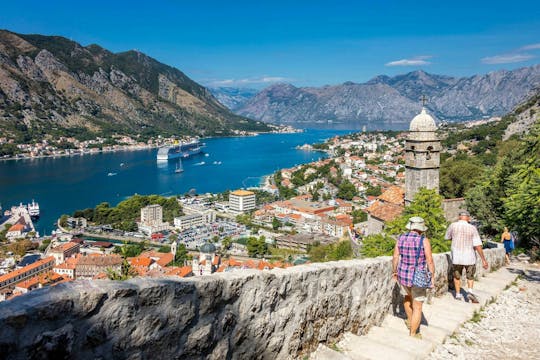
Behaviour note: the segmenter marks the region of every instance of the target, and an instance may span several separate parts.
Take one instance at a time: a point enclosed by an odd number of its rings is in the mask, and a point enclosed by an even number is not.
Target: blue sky
[[[335,1],[253,1],[181,1],[177,0],[131,1],[15,1],[2,2],[0,13],[0,28],[22,33],[35,33],[66,36],[84,45],[95,43],[115,52],[137,49],[167,64],[177,67],[198,82],[211,86],[239,86],[260,88],[275,82],[289,82],[298,86],[317,86],[342,83],[346,81],[364,82],[379,74],[393,75],[421,69],[431,73],[461,76],[481,74],[500,69],[511,69],[540,63],[540,6],[537,1],[460,1],[409,1],[403,0]]]

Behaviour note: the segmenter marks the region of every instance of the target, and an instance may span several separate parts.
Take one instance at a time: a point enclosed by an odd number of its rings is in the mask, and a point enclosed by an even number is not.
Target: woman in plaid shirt
[[[422,235],[427,229],[424,219],[420,217],[411,217],[406,226],[409,231],[399,236],[394,250],[393,259],[393,278],[401,284],[405,292],[404,301],[404,306],[407,317],[406,324],[410,332],[410,336],[421,338],[421,335],[416,331],[419,329],[422,313],[422,305],[426,298],[426,289],[414,287],[412,283],[415,269],[416,255],[420,246],[420,253],[417,268],[422,269],[428,268],[432,275],[432,282],[431,287],[433,287],[433,282],[434,266],[429,239]]]

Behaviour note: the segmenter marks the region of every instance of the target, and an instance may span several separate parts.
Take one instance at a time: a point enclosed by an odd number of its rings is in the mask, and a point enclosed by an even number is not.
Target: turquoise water
[[[312,161],[324,156],[324,153],[295,150],[296,145],[318,142],[335,135],[349,133],[349,130],[309,130],[303,133],[293,134],[270,134],[251,137],[221,138],[206,139],[204,151],[209,156],[199,155],[182,160],[184,172],[175,174],[176,163],[174,160],[162,163],[156,161],[157,149],[78,156],[8,161],[0,161],[0,202],[5,209],[20,202],[27,203],[34,199],[40,204],[41,218],[35,225],[40,232],[49,234],[54,228],[54,221],[63,213],[69,214],[76,210],[94,206],[101,202],[108,202],[113,205],[134,194],[160,194],[166,196],[186,193],[194,188],[197,193],[214,192],[258,185],[263,176],[274,172],[278,169]],[[108,173],[117,173],[109,177]],[[214,165],[214,161],[222,163]]]

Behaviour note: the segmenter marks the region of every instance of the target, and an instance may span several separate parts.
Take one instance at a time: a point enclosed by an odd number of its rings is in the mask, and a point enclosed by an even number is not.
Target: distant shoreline
[[[101,150],[67,154],[42,155],[36,156],[31,156],[0,158],[0,161],[8,161],[29,160],[51,158],[92,155],[125,151],[137,151],[154,149],[159,148],[163,146],[171,146],[166,144],[161,145],[157,145],[138,147],[130,147],[117,149],[107,150]],[[305,131],[304,129],[296,129],[299,131],[283,132],[263,132],[248,134],[236,134],[228,136],[211,136],[203,137],[200,139],[232,138],[237,137],[252,137],[257,136],[263,134],[294,134],[301,133]]]
[[[66,154],[43,155],[35,156],[13,157],[5,158],[1,158],[0,161],[10,161],[42,159],[51,158],[58,158],[63,157],[78,156],[95,155],[105,153],[112,153],[125,151],[127,152],[134,151],[149,150],[161,147],[162,146],[145,146],[147,147],[125,148],[121,149],[105,150],[101,150],[89,152]]]

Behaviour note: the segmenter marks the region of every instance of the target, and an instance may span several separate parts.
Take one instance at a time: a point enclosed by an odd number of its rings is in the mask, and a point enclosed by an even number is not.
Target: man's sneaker
[[[470,302],[475,303],[479,303],[479,301],[476,295],[471,292],[473,291],[469,291],[467,294],[467,297]]]
[[[459,301],[463,301],[463,295],[461,294],[456,294],[455,299]]]

